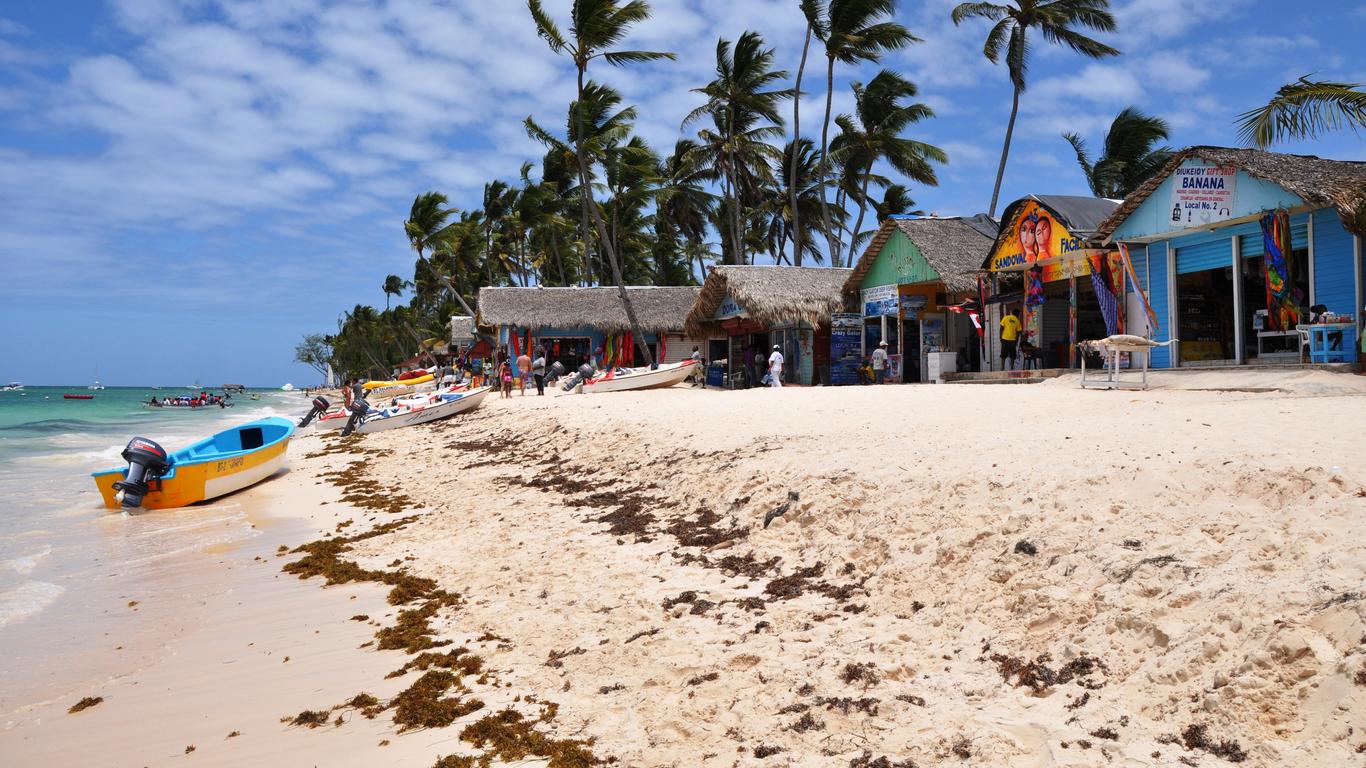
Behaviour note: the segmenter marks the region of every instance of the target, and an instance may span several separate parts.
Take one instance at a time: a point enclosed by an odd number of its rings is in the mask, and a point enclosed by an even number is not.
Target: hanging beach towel
[[[1284,210],[1263,215],[1260,221],[1265,247],[1265,266],[1268,319],[1273,331],[1287,331],[1299,322],[1300,311],[1295,298],[1290,265],[1285,257],[1292,249],[1289,215]]]
[[[1098,270],[1089,257],[1087,261],[1093,288],[1107,329],[1107,336],[1113,336],[1119,332],[1119,310],[1117,298],[1111,288],[1111,281],[1105,267],[1106,257],[1102,255],[1101,260],[1102,267]]]

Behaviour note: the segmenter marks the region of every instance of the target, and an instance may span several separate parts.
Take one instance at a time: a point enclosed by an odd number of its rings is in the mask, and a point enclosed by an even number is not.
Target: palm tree
[[[389,274],[386,278],[383,284],[383,291],[386,296],[386,309],[389,309],[389,301],[391,296],[399,296],[412,284],[397,275]]]
[[[1268,104],[1239,115],[1237,123],[1242,141],[1264,149],[1272,144],[1285,140],[1317,138],[1322,133],[1348,128],[1356,131],[1366,127],[1366,92],[1361,91],[1362,84],[1310,80],[1306,75],[1280,88]]]
[[[451,215],[458,213],[457,209],[445,207],[449,201],[444,194],[432,191],[416,197],[411,207],[410,216],[404,223],[405,232],[413,249],[417,253],[420,263],[426,260],[425,252],[438,246],[446,235],[447,221]],[[474,312],[460,295],[455,294],[463,310],[468,316],[474,316]]]
[[[710,115],[716,128],[714,143],[719,150],[713,158],[722,175],[724,193],[734,204],[729,206],[733,264],[746,264],[742,220],[741,190],[747,172],[754,172],[758,166],[747,162],[747,156],[757,152],[770,156],[778,154],[766,141],[782,135],[782,118],[778,111],[779,102],[794,95],[792,90],[771,87],[788,76],[788,72],[771,69],[775,50],[763,48],[763,39],[757,32],[745,31],[734,44],[723,38],[718,41],[716,52],[716,78],[704,87],[692,89],[708,97],[706,103],[693,110],[683,121],[685,127],[705,115]],[[763,162],[763,176],[770,176],[767,162]]]
[[[918,94],[917,86],[891,70],[883,70],[865,86],[857,82],[852,85],[855,96],[857,122],[849,115],[840,115],[836,120],[842,132],[833,151],[841,155],[850,173],[857,174],[859,211],[851,238],[848,263],[853,264],[859,236],[868,204],[868,190],[873,177],[873,166],[880,161],[885,161],[910,180],[926,185],[937,186],[937,177],[932,163],[947,163],[947,156],[941,148],[901,136],[909,126],[933,116],[933,111],[922,103],[902,103]]]
[[[812,38],[821,20],[820,0],[800,0],[800,6],[804,16],[808,21],[794,87],[793,104],[793,140],[801,140],[800,118],[801,86],[803,80]],[[794,266],[801,266],[804,252],[804,233],[800,221],[801,206],[797,193],[801,186],[799,172],[800,153],[786,153],[786,166],[787,171],[786,186],[789,193],[788,209],[791,216],[791,228],[794,239]]]
[[[821,203],[822,219],[833,266],[838,266],[841,247],[833,222],[825,189],[831,178],[832,165],[829,156],[829,135],[834,85],[834,70],[837,62],[849,64],[878,61],[884,52],[903,48],[921,40],[900,24],[884,20],[892,16],[895,10],[895,0],[828,0],[828,6],[822,10],[818,1],[803,5],[810,29],[825,45],[827,60],[826,83],[827,94],[821,140]]]
[[[1169,125],[1159,117],[1146,115],[1133,106],[1119,113],[1112,123],[1103,140],[1103,151],[1100,157],[1092,161],[1082,138],[1074,132],[1062,135],[1071,144],[1092,191],[1098,198],[1123,199],[1156,173],[1171,159],[1173,152],[1168,146],[1154,146],[1169,137]]]
[[[1115,19],[1109,11],[1109,0],[1009,0],[1009,3],[970,2],[960,3],[953,11],[951,17],[955,25],[974,17],[986,18],[994,23],[986,38],[983,51],[987,59],[996,64],[1004,51],[1013,90],[1012,107],[988,215],[994,218],[1018,112],[1020,95],[1025,90],[1030,44],[1027,39],[1029,30],[1036,29],[1047,42],[1065,46],[1092,59],[1119,55],[1118,50],[1081,34],[1074,28],[1078,26],[1102,32],[1113,32],[1116,28]]]
[[[767,237],[775,264],[786,261],[787,241],[793,244],[792,264],[801,267],[804,257],[810,257],[816,264],[823,261],[822,253],[816,243],[816,236],[819,232],[820,204],[819,165],[814,143],[811,139],[799,138],[787,143],[783,151],[783,168],[796,169],[796,173],[783,179],[782,184],[773,190],[770,230]]]
[[[540,0],[528,0],[528,7],[540,35],[554,53],[572,57],[576,69],[577,104],[583,105],[587,66],[593,59],[602,58],[610,64],[622,67],[626,64],[676,58],[673,53],[640,51],[607,51],[619,43],[633,25],[649,18],[649,5],[643,0],[630,0],[624,4],[619,0],[575,0],[571,10],[570,37],[566,37],[545,11]],[[593,200],[588,163],[582,141],[584,116],[577,109],[573,122],[577,129],[570,132],[575,145],[585,220],[584,243],[588,243],[586,222],[590,214],[612,268],[619,295],[638,347],[652,368],[654,361],[645,341],[624,284],[620,263],[607,235],[605,223]]]

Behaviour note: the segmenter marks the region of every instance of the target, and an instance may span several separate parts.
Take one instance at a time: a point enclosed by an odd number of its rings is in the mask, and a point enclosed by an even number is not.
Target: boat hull
[[[458,399],[419,408],[407,409],[392,416],[378,417],[371,417],[357,427],[355,431],[362,434],[368,434],[435,421],[477,409],[491,388],[480,388],[469,392]]]
[[[271,476],[284,466],[293,428],[292,423],[282,419],[264,419],[221,433],[215,437],[260,425],[266,422],[276,422],[273,427],[285,436],[253,449],[227,452],[217,456],[205,452],[191,456],[192,447],[172,454],[175,459],[171,473],[161,480],[152,482],[141,505],[142,509],[172,509],[220,497],[251,486]],[[126,467],[94,473],[93,477],[106,508],[118,510],[121,506],[114,484],[126,477]],[[198,447],[214,440],[197,442]]]
[[[686,361],[672,366],[663,366],[654,370],[644,369],[635,369],[630,373],[585,383],[583,387],[585,393],[598,393],[628,391],[672,387],[682,382],[695,370],[693,361]]]

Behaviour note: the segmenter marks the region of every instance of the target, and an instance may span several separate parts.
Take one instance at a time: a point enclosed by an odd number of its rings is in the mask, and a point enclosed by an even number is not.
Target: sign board
[[[1049,211],[1035,202],[1031,201],[1022,206],[1016,216],[1004,241],[993,251],[990,262],[990,271],[1023,271],[1038,264],[1047,270],[1051,265],[1074,261],[1084,254],[1087,245],[1082,238],[1073,236]]]
[[[712,319],[721,320],[746,316],[747,312],[744,307],[731,297],[727,296],[723,301],[714,314]]]
[[[861,295],[865,317],[875,317],[887,315],[896,315],[898,311],[898,287],[894,285],[885,285],[862,290]]]
[[[1176,169],[1172,176],[1172,207],[1170,220],[1173,228],[1185,228],[1198,227],[1232,218],[1237,178],[1237,169],[1230,167],[1184,165]]]
[[[835,385],[854,385],[858,383],[858,367],[861,361],[861,337],[863,326],[863,317],[856,313],[836,313],[831,315],[830,360],[830,373],[831,383]]]
[[[928,303],[928,297],[923,294],[916,294],[904,293],[900,295],[900,308],[903,315],[906,319],[916,319],[919,315],[926,307]]]

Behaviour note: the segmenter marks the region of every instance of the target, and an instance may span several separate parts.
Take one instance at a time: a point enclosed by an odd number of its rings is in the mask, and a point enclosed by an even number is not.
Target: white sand
[[[280,715],[338,703],[361,690],[389,696],[413,679],[382,680],[403,655],[357,649],[375,629],[347,620],[352,613],[393,614],[372,584],[319,588],[276,573],[281,560],[260,565],[258,591],[155,668],[108,684],[105,704],[75,716],[54,707],[0,733],[0,751],[24,764],[429,765],[439,754],[476,754],[458,740],[461,725],[528,694],[559,703],[558,736],[595,739],[594,753],[631,766],[845,766],[864,755],[925,766],[1220,765],[1225,759],[1169,741],[1194,724],[1206,725],[1210,741],[1236,740],[1249,765],[1359,766],[1366,732],[1366,624],[1366,547],[1365,379],[1326,373],[1163,374],[1149,393],[1080,391],[1072,378],[1035,385],[650,392],[496,400],[468,418],[363,438],[364,447],[389,450],[369,461],[366,474],[402,489],[430,511],[408,528],[357,544],[353,557],[369,569],[402,558],[409,573],[432,577],[467,601],[433,621],[447,638],[464,645],[488,631],[507,640],[478,647],[492,673],[487,685],[469,684],[490,707],[449,728],[398,735],[385,717],[314,730],[284,727]],[[1103,666],[1087,677],[1032,689],[1004,679],[996,656],[1035,660],[1056,671],[1084,656]],[[668,527],[685,536],[704,507],[744,533],[709,549],[681,546]],[[328,490],[298,472],[259,489],[314,506]],[[596,493],[656,518],[637,535],[588,520],[614,511]],[[764,591],[773,579],[819,563],[824,569],[798,596],[780,600]],[[696,561],[749,557],[778,563],[754,579]],[[318,507],[318,530],[329,530],[344,506]],[[873,675],[846,682],[850,664],[872,664]],[[764,516],[786,502],[790,509],[764,530]],[[759,745],[784,750],[756,758]],[[695,599],[662,607],[690,590]],[[339,466],[347,456],[309,463]]]

